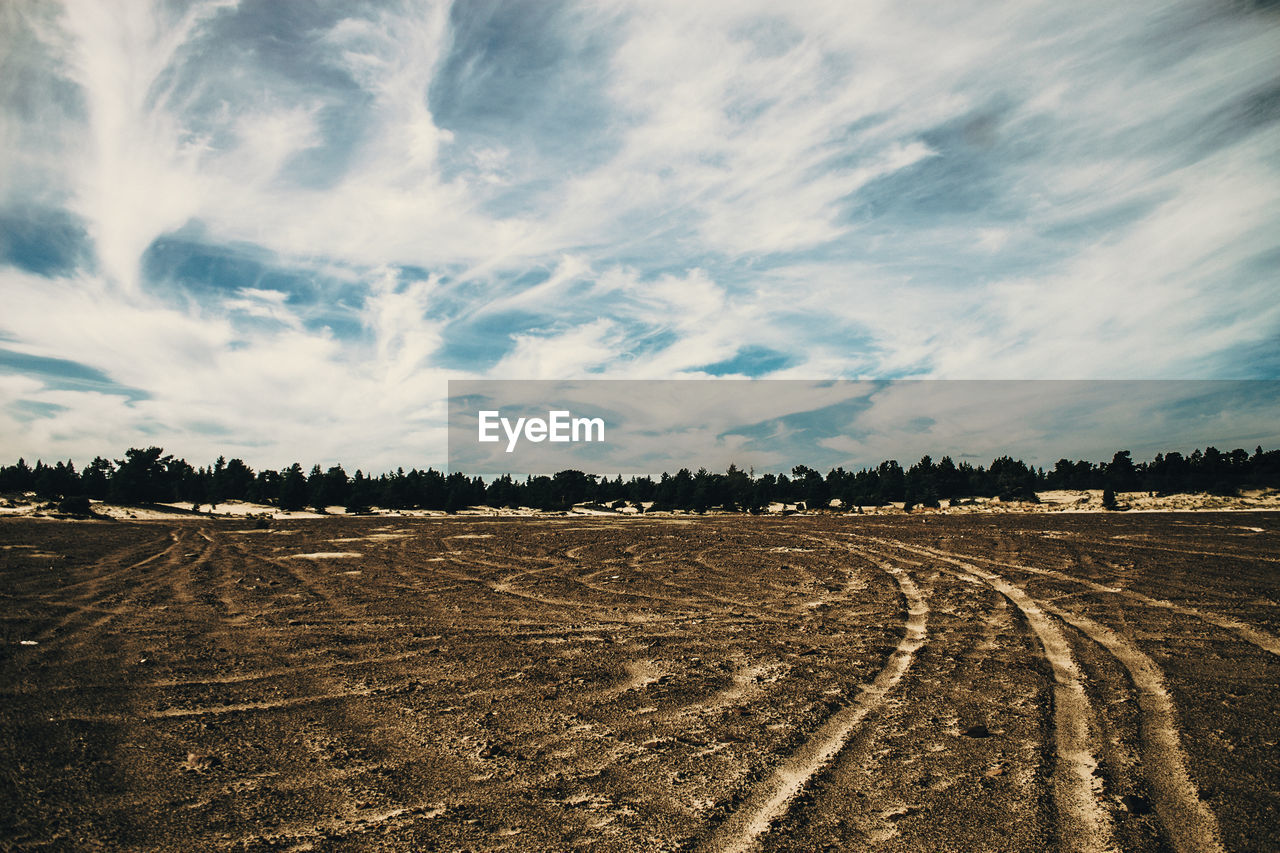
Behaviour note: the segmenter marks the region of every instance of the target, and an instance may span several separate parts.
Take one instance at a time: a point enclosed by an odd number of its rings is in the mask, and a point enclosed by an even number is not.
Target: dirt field
[[[263,532],[238,521],[70,522],[0,519],[0,768],[0,848],[24,850],[747,850],[1280,850],[1280,515],[1265,513],[759,519],[340,519],[282,522]]]

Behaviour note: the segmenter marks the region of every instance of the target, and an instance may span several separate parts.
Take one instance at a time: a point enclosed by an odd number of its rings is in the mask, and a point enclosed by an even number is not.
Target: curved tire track
[[[886,565],[883,570],[893,576],[907,604],[907,617],[902,638],[889,660],[870,686],[861,693],[854,702],[833,714],[812,737],[750,792],[743,804],[714,831],[704,848],[719,853],[733,853],[750,849],[775,820],[785,815],[791,803],[813,776],[829,764],[844,747],[859,724],[883,703],[889,691],[900,681],[911,665],[916,651],[926,642],[929,607],[910,576],[904,569]]]
[[[878,545],[899,548],[951,563],[964,571],[954,573],[982,581],[1008,599],[1022,614],[1038,638],[1054,674],[1054,733],[1057,762],[1052,782],[1053,794],[1058,810],[1061,841],[1066,849],[1076,851],[1114,851],[1112,821],[1100,802],[1100,786],[1094,772],[1097,767],[1090,723],[1091,708],[1081,677],[1081,672],[1071,653],[1068,641],[1040,603],[1033,599],[1020,587],[995,574],[961,561],[901,543],[872,538]]]
[[[1177,853],[1215,853],[1224,850],[1216,818],[1204,803],[1186,768],[1186,758],[1179,738],[1176,710],[1160,669],[1151,658],[1116,632],[1084,616],[1044,602],[1035,602],[1039,609],[1075,628],[1114,657],[1126,671],[1136,691],[1142,718],[1140,733],[1143,772],[1151,787],[1157,813]],[[999,588],[1003,585],[1033,601],[1021,588],[999,576],[944,552],[899,543],[899,547],[928,555],[955,565]],[[1061,573],[1013,565],[1015,569],[1057,575]]]
[[[1045,605],[1045,609],[1077,629],[1104,648],[1123,665],[1136,689],[1142,716],[1141,732],[1143,769],[1152,789],[1156,811],[1167,831],[1177,853],[1224,850],[1216,818],[1200,798],[1198,790],[1188,774],[1178,732],[1176,709],[1164,682],[1162,672],[1152,659],[1115,632],[1082,615]]]
[[[967,559],[1075,583],[1097,592],[1116,595],[1149,606],[1169,610],[1180,615],[1193,617],[1213,626],[1232,632],[1247,642],[1280,657],[1280,638],[1234,618],[1204,611],[1163,599],[1154,598],[1135,591],[1103,584],[1053,569],[1020,565],[974,555],[962,555]],[[921,550],[942,558],[961,555],[952,555],[934,549],[922,548]]]

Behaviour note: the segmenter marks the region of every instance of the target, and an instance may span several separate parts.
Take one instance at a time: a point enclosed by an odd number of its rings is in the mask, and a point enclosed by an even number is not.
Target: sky
[[[757,474],[789,471],[799,463],[824,472],[840,466],[852,471],[892,459],[907,467],[926,455],[984,467],[1005,454],[1049,471],[1060,459],[1110,461],[1117,450],[1129,450],[1136,462],[1162,453],[1214,446],[1223,451],[1280,447],[1280,380],[752,380],[452,380],[449,384],[448,470],[486,477],[542,475],[568,469],[626,477],[690,469],[726,470],[730,464]],[[551,423],[555,411],[560,425],[556,442],[536,426],[530,438],[520,418]],[[582,423],[574,436],[573,420],[599,419],[599,426]],[[481,412],[486,412],[487,438],[481,441]]]
[[[1280,379],[1280,10],[1271,2],[758,2],[358,2],[11,0],[0,4],[0,422],[2,456],[86,461],[154,443],[199,465],[222,455],[277,469],[295,460],[376,469],[444,464],[449,379]],[[846,467],[878,462],[850,445]]]

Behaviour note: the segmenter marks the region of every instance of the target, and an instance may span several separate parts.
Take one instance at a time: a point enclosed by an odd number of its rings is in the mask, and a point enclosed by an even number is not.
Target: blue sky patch
[[[47,276],[72,274],[79,269],[92,267],[93,259],[92,244],[82,222],[71,214],[55,210],[20,210],[0,211],[0,263],[8,264],[29,272]]]
[[[148,395],[144,390],[122,386],[101,370],[76,361],[32,355],[0,348],[0,371],[38,377],[50,388],[69,390],[85,390],[124,396],[132,400],[147,399]]]
[[[785,368],[794,363],[794,356],[762,346],[753,345],[740,348],[733,358],[695,368],[714,376],[737,374],[753,377],[759,377]]]
[[[1280,34],[1273,12],[1254,4],[1213,10],[1197,0],[1116,5],[1029,0],[993,22],[988,4],[961,0],[940,17],[886,4],[850,12],[840,4],[760,9],[716,2],[669,5],[484,0],[456,4],[136,0],[104,16],[95,3],[10,3],[0,20],[0,124],[5,129],[0,171],[0,369],[61,392],[38,430],[11,423],[0,444],[32,457],[101,453],[83,423],[203,453],[243,432],[259,444],[250,463],[280,467],[276,453],[342,459],[351,468],[443,458],[442,383],[506,372],[541,378],[835,377],[998,379],[1280,379],[1280,309],[1274,286],[1280,216],[1280,89],[1274,69]],[[758,420],[822,438],[833,460],[861,438],[828,433],[823,414],[784,412]],[[944,425],[900,422],[899,441],[911,451]],[[127,400],[100,417],[101,391]],[[1205,418],[1186,419],[1209,430],[1214,400],[1201,399]],[[76,352],[74,361],[20,355]]]

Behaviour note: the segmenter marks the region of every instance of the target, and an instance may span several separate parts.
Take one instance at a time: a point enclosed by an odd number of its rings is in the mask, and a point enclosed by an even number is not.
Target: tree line
[[[836,499],[843,506],[875,506],[904,501],[907,506],[938,506],[940,501],[979,497],[1036,501],[1036,492],[1051,489],[1103,489],[1109,492],[1147,491],[1161,494],[1196,492],[1233,495],[1246,488],[1280,487],[1280,450],[1222,452],[1212,447],[1185,456],[1178,452],[1158,453],[1152,461],[1134,462],[1129,451],[1118,451],[1109,462],[1059,460],[1049,471],[1003,455],[986,467],[927,456],[905,469],[894,459],[855,472],[836,467],[825,474],[800,464],[787,473],[756,475],[732,465],[723,473],[682,469],[674,474],[611,479],[574,470],[516,479],[507,474],[488,481],[457,472],[445,474],[431,468],[367,475],[358,469],[352,477],[339,464],[325,469],[316,464],[307,473],[299,462],[280,470],[253,470],[241,460],[220,458],[211,466],[196,468],[156,447],[128,449],[123,460],[98,457],[78,472],[72,461],[30,466],[22,459],[0,469],[0,493],[34,492],[42,500],[89,498],[127,504],[190,502],[193,506],[237,500],[268,504],[287,510],[343,506],[351,513],[375,508],[454,511],[473,506],[562,510],[584,502],[612,508],[652,503],[651,509],[758,511],[776,502],[821,509]]]

